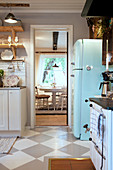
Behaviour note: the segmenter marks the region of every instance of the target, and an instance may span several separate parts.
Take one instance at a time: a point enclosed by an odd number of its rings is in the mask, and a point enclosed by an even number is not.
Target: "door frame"
[[[73,25],[31,25],[30,28],[30,122],[31,128],[34,128],[35,124],[35,87],[34,89],[35,85],[35,30],[54,31],[67,31],[68,33],[68,46],[69,44],[68,51],[68,126],[71,126],[71,80],[70,76],[71,72],[71,67],[70,67],[72,59],[73,51]]]

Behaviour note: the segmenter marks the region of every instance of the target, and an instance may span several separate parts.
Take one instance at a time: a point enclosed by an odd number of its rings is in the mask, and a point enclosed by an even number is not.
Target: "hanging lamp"
[[[56,65],[56,63],[51,67],[58,67],[60,66]]]
[[[10,13],[6,16],[4,21],[8,23],[17,23],[18,21],[14,15],[13,13]]]

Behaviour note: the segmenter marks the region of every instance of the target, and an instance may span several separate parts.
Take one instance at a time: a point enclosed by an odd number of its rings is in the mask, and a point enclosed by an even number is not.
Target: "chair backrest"
[[[62,94],[67,95],[67,88],[62,88],[63,91]]]
[[[38,89],[36,85],[35,88],[35,95],[38,95]]]

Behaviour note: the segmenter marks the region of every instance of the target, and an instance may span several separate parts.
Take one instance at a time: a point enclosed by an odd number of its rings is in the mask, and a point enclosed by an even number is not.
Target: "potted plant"
[[[4,75],[4,70],[0,69],[0,87],[4,86],[3,85],[2,79]]]

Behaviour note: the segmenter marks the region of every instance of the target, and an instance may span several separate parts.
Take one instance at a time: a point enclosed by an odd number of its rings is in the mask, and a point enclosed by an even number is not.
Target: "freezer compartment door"
[[[74,84],[74,94],[73,109],[73,133],[75,137],[79,138],[81,133],[80,124],[81,126],[81,85],[82,71],[78,70],[77,70],[75,71],[74,72],[75,77]]]

